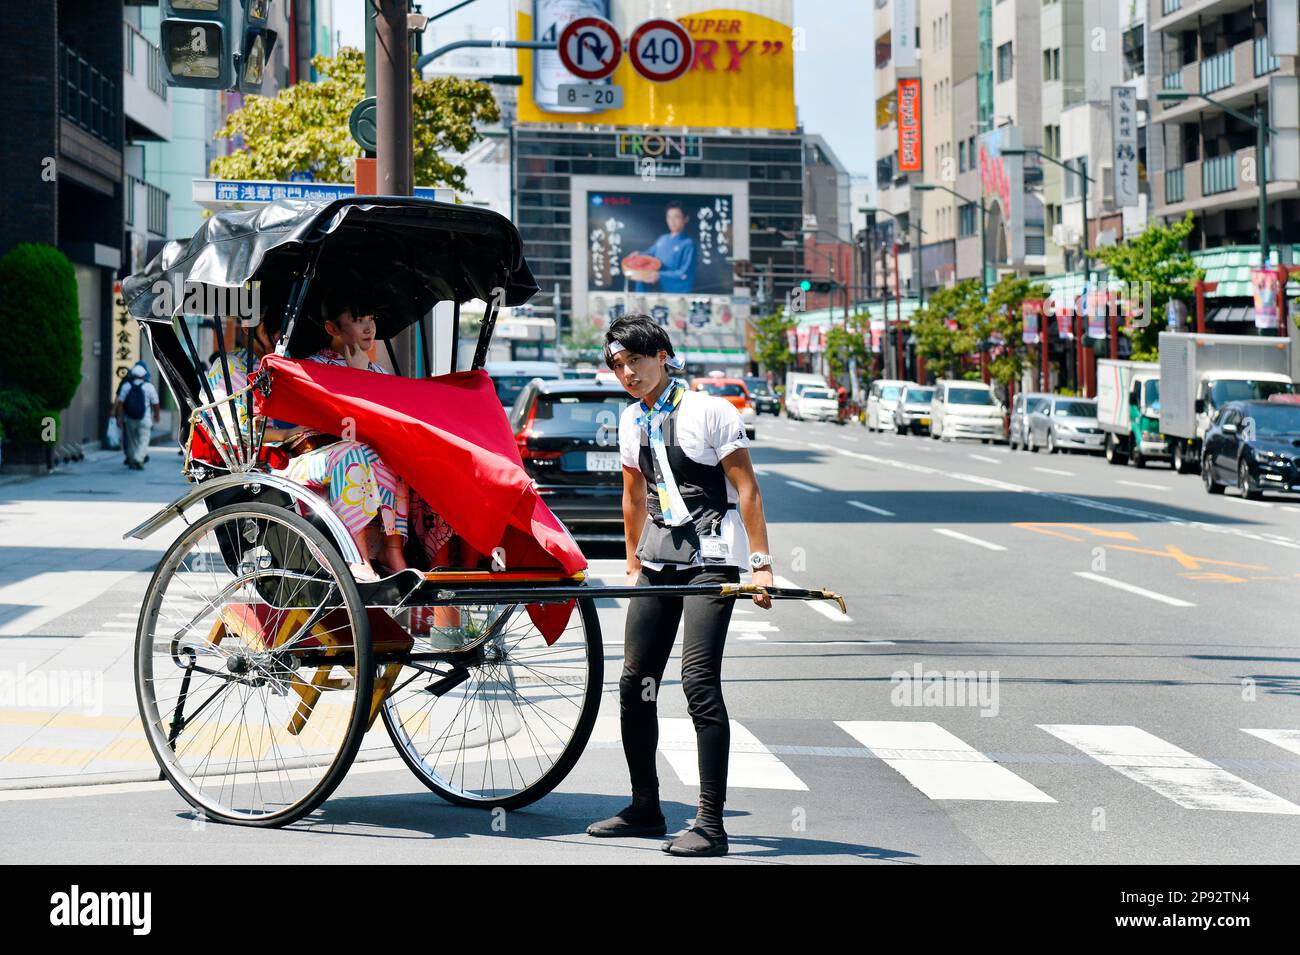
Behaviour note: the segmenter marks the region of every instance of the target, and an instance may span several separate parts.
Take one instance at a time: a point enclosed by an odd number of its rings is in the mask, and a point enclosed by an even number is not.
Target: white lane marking
[[[813,442],[806,442],[806,446],[835,451],[840,454],[860,460],[912,473],[944,478],[1014,493],[1026,494],[1050,500],[1074,504],[1083,508],[1133,517],[1146,521],[1156,521],[1172,525],[1195,528],[1204,532],[1234,536],[1249,540],[1265,542],[1300,551],[1300,541],[1273,539],[1236,527],[1186,519],[1167,513],[1099,500],[1058,491],[1052,491],[979,475],[951,471]],[[920,450],[933,450],[919,445],[912,446]]]
[[[1034,466],[1033,470],[1038,472],[1063,476],[1075,476],[1075,472],[1057,469]]]
[[[936,723],[920,721],[835,721],[838,726],[861,743],[930,799],[977,800],[1054,803],[1054,799],[1005,767],[997,763]]]
[[[816,612],[837,623],[852,623],[852,618],[846,614],[841,614],[837,606],[832,606],[826,602],[818,600],[803,601],[804,605]],[[774,584],[779,587],[798,588],[801,586],[785,577],[774,575]]]
[[[755,641],[764,641],[768,639],[762,634],[773,632],[780,633],[780,628],[765,620],[741,620],[731,619],[728,628],[728,635],[740,640]]]
[[[1287,750],[1292,753],[1300,755],[1300,730],[1294,729],[1243,729],[1242,731]]]
[[[1282,509],[1294,512],[1300,512],[1300,507],[1293,505],[1282,505]]]
[[[134,620],[138,619],[139,615],[138,611],[129,611],[116,614],[116,617],[121,618],[128,618]]]
[[[1270,508],[1274,506],[1272,502],[1246,499],[1238,496],[1232,496],[1224,495],[1224,499],[1237,502],[1238,503],[1261,507]]]
[[[1190,608],[1196,606],[1195,604],[1149,590],[1111,578],[1089,572],[1076,571],[1074,575],[1090,580],[1176,607]]]
[[[82,635],[84,637],[119,637],[129,635],[129,631],[113,630],[115,631],[103,630],[97,630],[93,631],[89,631]]]
[[[19,636],[28,634],[68,612],[83,606],[131,577],[135,571],[62,571],[38,573],[12,583],[0,585],[0,604],[14,609],[0,617],[0,636]]]
[[[985,541],[977,538],[944,528],[933,528],[934,532],[951,538],[963,541],[994,551],[1006,551],[1004,546]]]
[[[1300,815],[1300,807],[1164,740],[1135,726],[1125,725],[1039,725],[1040,728],[1118,772],[1185,808]]]
[[[789,485],[813,493],[820,493],[821,489],[810,485],[804,484],[800,482],[787,479],[785,482]]]
[[[1116,484],[1140,488],[1167,491],[1170,489],[1166,486],[1154,484],[1117,479],[1115,482]]]
[[[1001,463],[998,459],[989,457],[982,455],[972,453],[967,456],[973,459],[989,463]]]
[[[807,785],[751,732],[739,722],[730,720],[731,737],[727,775],[727,787],[792,791],[808,791]],[[689,718],[659,718],[659,748],[684,785],[699,786],[698,758],[695,727]]]
[[[882,516],[891,517],[896,515],[893,512],[858,501],[851,500],[846,503],[852,506]]]
[[[132,630],[136,629],[137,623],[134,621],[130,622],[124,621],[106,621],[100,624],[105,628],[113,628],[128,629]]]
[[[760,468],[753,468],[754,472],[756,476],[764,477],[768,475],[769,472],[767,470]]]
[[[789,641],[769,641],[769,645],[780,646],[810,646],[814,647],[831,646],[894,646],[897,642],[886,640],[793,640]]]

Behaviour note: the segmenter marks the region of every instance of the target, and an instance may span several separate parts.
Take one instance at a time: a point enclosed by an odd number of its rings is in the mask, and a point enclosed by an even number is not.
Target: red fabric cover
[[[475,549],[489,555],[497,546],[505,547],[506,567],[556,566],[571,574],[586,569],[586,559],[571,536],[538,495],[518,453],[516,442],[489,376],[481,369],[425,379],[413,379],[272,355],[261,362],[271,375],[271,394],[265,398],[255,389],[257,413],[334,434],[344,433],[346,418],[355,422],[355,439],[368,443]]]

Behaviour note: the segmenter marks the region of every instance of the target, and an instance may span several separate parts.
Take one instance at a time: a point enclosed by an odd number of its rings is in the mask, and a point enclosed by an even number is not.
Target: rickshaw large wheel
[[[564,779],[583,751],[596,721],[602,689],[604,661],[598,618],[591,598],[579,599],[564,631],[549,646],[522,604],[459,606],[461,637],[451,628],[434,629],[427,637],[416,636],[415,654],[434,645],[446,650],[491,626],[496,632],[483,646],[482,661],[472,664],[441,663],[419,669],[408,666],[396,681],[397,690],[386,698],[381,714],[397,751],[419,780],[445,800],[465,807],[517,809],[542,798]]]
[[[289,824],[315,809],[342,781],[358,750],[368,724],[374,681],[370,620],[351,573],[335,545],[295,511],[271,504],[241,503],[218,508],[189,525],[164,555],[146,593],[137,630],[135,678],[138,704],[146,737],[164,775],[188,803],[208,818],[237,825],[271,827]]]

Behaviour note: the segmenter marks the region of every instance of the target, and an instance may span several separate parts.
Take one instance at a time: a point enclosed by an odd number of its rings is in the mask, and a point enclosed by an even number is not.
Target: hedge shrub
[[[0,261],[0,326],[4,331],[6,345],[0,351],[0,388],[22,390],[35,398],[43,414],[65,410],[70,404],[81,381],[82,342],[76,281],[73,266],[64,254],[50,245],[26,243],[15,246]],[[19,440],[13,429],[9,429],[9,440]]]

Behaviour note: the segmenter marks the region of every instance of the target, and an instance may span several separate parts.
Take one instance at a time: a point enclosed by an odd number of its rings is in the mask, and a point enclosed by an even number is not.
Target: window
[[[1078,199],[1081,193],[1080,185],[1081,179],[1074,171],[1082,169],[1084,161],[1082,157],[1064,161],[1070,170],[1063,173],[1064,198],[1068,200]]]
[[[997,82],[1002,83],[1011,80],[1013,75],[1013,45],[1010,41],[997,47]]]
[[[1144,61],[1145,50],[1144,43],[1144,24],[1138,24],[1124,33],[1123,40],[1123,55],[1124,59],[1123,78],[1127,81],[1144,74],[1145,70]]]
[[[1059,158],[1061,139],[1060,125],[1048,125],[1043,128],[1043,151],[1045,155],[1054,158]]]
[[[1059,81],[1061,79],[1060,68],[1060,48],[1042,50],[1043,70],[1043,82]]]
[[[878,70],[889,65],[892,57],[892,31],[888,31],[876,39],[875,50],[875,65]]]
[[[973,203],[965,203],[959,209],[959,237],[969,237],[977,234],[978,228],[978,206]]]

